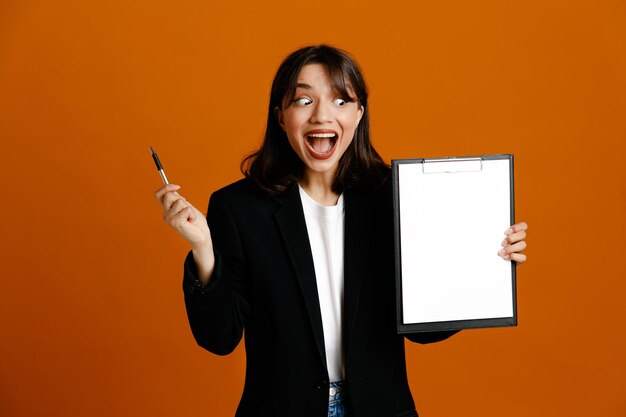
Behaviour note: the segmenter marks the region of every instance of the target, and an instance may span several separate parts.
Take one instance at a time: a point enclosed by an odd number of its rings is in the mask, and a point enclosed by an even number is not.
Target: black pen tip
[[[149,147],[152,155],[156,154],[155,153],[152,147],[151,146]]]

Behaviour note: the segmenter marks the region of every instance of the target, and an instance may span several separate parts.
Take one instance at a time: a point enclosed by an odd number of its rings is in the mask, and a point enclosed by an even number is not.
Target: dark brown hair
[[[282,109],[284,101],[293,99],[300,70],[307,64],[320,64],[325,66],[333,83],[332,87],[346,100],[356,98],[357,103],[365,110],[355,131],[353,141],[341,157],[332,190],[339,193],[347,188],[374,187],[382,183],[388,174],[389,168],[371,144],[370,136],[368,100],[368,93],[365,81],[357,64],[346,52],[327,45],[319,45],[305,47],[295,51],[284,60],[278,69],[272,84],[265,136],[261,147],[242,161],[241,170],[245,176],[252,179],[263,189],[271,193],[280,193],[293,186],[303,177],[304,165],[289,143],[286,134],[279,124],[275,109]]]

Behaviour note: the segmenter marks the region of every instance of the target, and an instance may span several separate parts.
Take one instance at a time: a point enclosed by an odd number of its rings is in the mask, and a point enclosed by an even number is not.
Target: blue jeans
[[[345,390],[343,381],[336,382],[331,382],[329,388],[329,398],[328,417],[349,417],[346,411],[345,396]]]

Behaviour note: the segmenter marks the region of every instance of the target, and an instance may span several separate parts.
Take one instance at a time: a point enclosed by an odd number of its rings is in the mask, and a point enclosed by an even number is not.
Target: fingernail
[[[506,253],[504,249],[502,249],[498,251],[498,255],[502,257],[506,254],[504,253]]]
[[[505,235],[510,235],[513,231],[513,229],[509,227],[505,232]]]
[[[501,242],[501,246],[506,246],[508,242],[507,239],[505,239]]]

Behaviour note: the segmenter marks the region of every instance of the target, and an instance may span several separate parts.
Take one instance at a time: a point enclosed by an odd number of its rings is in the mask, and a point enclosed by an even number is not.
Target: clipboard
[[[506,229],[514,223],[514,195],[513,154],[479,156],[392,160],[396,285],[397,333],[405,333],[510,326],[517,326],[516,285],[516,271],[515,262],[503,260],[497,254]]]

